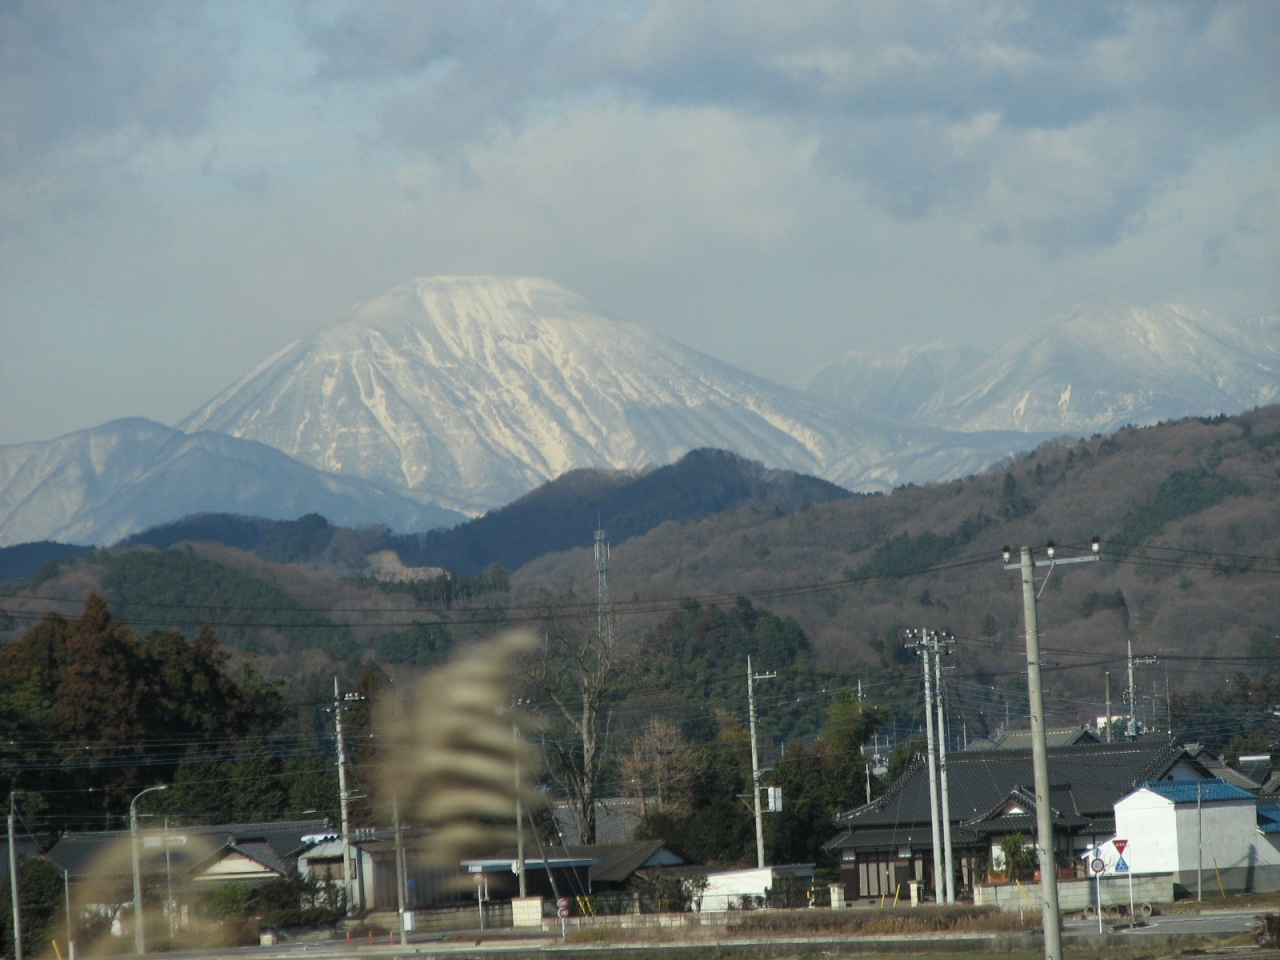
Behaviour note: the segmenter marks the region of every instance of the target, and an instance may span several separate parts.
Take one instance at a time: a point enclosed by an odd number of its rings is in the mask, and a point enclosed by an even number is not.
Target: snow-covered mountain
[[[288,520],[314,511],[339,524],[382,522],[400,531],[415,531],[454,524],[466,518],[369,482],[322,473],[262,444],[210,432],[187,433],[144,419],[131,417],[45,442],[0,446],[0,546],[45,539],[74,543],[106,545],[145,528],[197,512],[235,512]]]
[[[976,368],[987,355],[975,349],[936,342],[924,345],[912,345],[891,353],[855,349],[828,362],[802,378],[797,387],[808,395],[837,408],[862,414],[906,420],[917,417],[920,406],[943,385],[948,384]]]
[[[641,327],[600,316],[583,299],[549,281],[527,278],[447,277],[413,281],[356,309],[354,318],[287,346],[179,425],[183,430],[213,430],[265,443],[321,470],[394,484],[432,502],[473,512],[507,503],[541,483],[579,467],[623,469],[671,463],[691,449],[723,448],[772,466],[814,474],[853,489],[886,489],[902,482],[940,479],[971,471],[1028,443],[1027,438],[984,434],[961,435],[848,417],[793,391],[731,367]]]
[[[1081,435],[1112,431],[1128,423],[1145,424],[1188,416],[1235,412],[1280,400],[1280,315],[1234,323],[1202,310],[1165,304],[1142,307],[1092,304],[1081,306],[1011,340],[984,361],[967,365],[968,351],[934,345],[878,355],[855,351],[816,370],[801,384],[811,396],[861,411],[959,431],[1012,430]]]

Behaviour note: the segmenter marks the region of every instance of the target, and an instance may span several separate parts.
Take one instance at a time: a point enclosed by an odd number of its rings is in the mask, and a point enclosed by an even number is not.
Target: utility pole
[[[867,756],[865,741],[861,746],[860,750],[864,761],[864,770],[866,783],[865,788],[866,794],[865,801],[868,805],[871,801],[871,764]],[[863,704],[862,681],[859,677],[857,685],[857,693],[860,709],[864,709]],[[873,745],[873,757],[875,748]]]
[[[941,804],[941,823],[943,834],[945,894],[947,904],[955,904],[953,853],[951,831],[947,766],[947,734],[941,664],[942,656],[950,653],[949,646],[955,642],[944,637],[940,639],[935,635],[934,643],[935,685],[939,746],[939,780]]]
[[[346,765],[346,755],[343,720],[345,699],[340,692],[338,678],[334,676],[334,711],[340,798],[341,832],[345,891],[347,899],[346,909],[349,915],[355,908],[355,887],[350,837],[349,793],[347,784]]]
[[[1100,541],[1094,537],[1091,555],[1058,560],[1053,542],[1046,546],[1047,561],[1034,561],[1030,546],[1021,546],[1019,563],[1012,563],[1010,548],[1003,548],[1004,570],[1019,570],[1021,576],[1024,611],[1028,685],[1039,856],[1043,905],[1044,948],[1046,960],[1062,960],[1061,914],[1058,896],[1052,813],[1049,791],[1049,778],[1038,631],[1037,594],[1034,571],[1037,566],[1048,567],[1045,584],[1057,564],[1095,561],[1099,559]]]
[[[1156,663],[1158,658],[1154,657],[1134,657],[1132,647],[1132,638],[1128,638],[1127,642],[1128,650],[1128,697],[1129,703],[1127,735],[1131,739],[1136,739],[1138,735],[1139,723],[1135,714],[1136,702],[1138,698],[1135,677],[1135,667],[1150,664]],[[1154,700],[1153,698],[1152,715],[1152,725],[1154,725]]]
[[[394,832],[396,873],[397,881],[397,899],[400,922],[400,945],[404,946],[407,942],[408,924],[406,914],[406,885],[407,875],[405,853],[403,841],[403,829],[399,813],[398,800],[393,794],[392,801],[393,824]]]
[[[928,775],[930,806],[933,869],[935,900],[939,903],[944,902],[944,886],[938,789],[935,731],[934,726],[931,658],[932,648],[923,639],[923,631],[909,631],[907,637],[921,637],[916,644],[910,644],[921,658],[924,682],[924,709],[926,722]]]
[[[520,735],[518,725],[513,723],[513,737],[516,742],[516,756],[514,768],[516,808],[518,894],[522,899],[527,897],[527,883],[525,853],[525,842],[523,826],[523,809],[521,783],[520,756]]]
[[[1135,714],[1135,703],[1136,699],[1133,652],[1132,647],[1132,637],[1127,638],[1128,696],[1128,716],[1126,733],[1129,740],[1135,739],[1137,735],[1137,728]]]
[[[1203,902],[1203,830],[1202,807],[1202,783],[1197,780],[1197,813],[1198,831],[1197,884],[1197,902]]]
[[[764,842],[760,774],[756,727],[756,712],[754,696],[754,681],[776,678],[776,672],[761,674],[754,674],[750,655],[747,659],[748,704],[749,708],[749,730],[751,745],[752,769],[753,807],[755,826],[758,868],[765,868]]]
[[[934,845],[935,895],[937,903],[954,903],[954,880],[949,809],[949,796],[946,763],[946,741],[945,708],[942,701],[941,658],[954,642],[948,635],[927,629],[907,630],[907,638],[916,637],[916,644],[910,644],[922,658],[925,686],[926,729],[929,758],[929,773],[932,840]],[[934,722],[936,708],[936,736]],[[931,683],[931,676],[937,683]]]
[[[1109,744],[1112,743],[1112,705],[1111,682],[1111,675],[1110,671],[1106,671],[1105,676],[1105,686],[1106,692],[1105,696],[1106,712],[1106,729],[1105,742]]]
[[[135,954],[142,955],[146,953],[145,942],[145,917],[143,907],[143,900],[139,845],[139,828],[137,806],[139,800],[147,793],[168,790],[168,785],[159,785],[141,791],[131,801],[129,807],[133,892],[133,909]]]
[[[17,852],[16,847],[16,810],[14,793],[11,791],[8,818],[8,859],[10,879],[14,949],[14,960],[23,960],[21,929],[21,918]]]

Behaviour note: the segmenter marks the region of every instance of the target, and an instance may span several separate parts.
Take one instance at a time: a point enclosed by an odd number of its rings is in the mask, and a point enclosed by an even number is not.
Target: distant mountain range
[[[549,281],[529,278],[447,277],[412,281],[356,309],[350,319],[283,348],[173,429],[140,419],[119,421],[46,442],[0,447],[0,545],[45,540],[104,544],[190,513],[233,512],[284,520],[315,512],[338,524],[384,523],[398,532],[434,530],[503,506],[550,480],[579,469],[638,471],[673,463],[691,450],[713,448],[863,492],[962,477],[1054,436],[1105,433],[1121,425],[1235,411],[1280,400],[1280,315],[1236,323],[1184,307],[1082,307],[1005,344],[994,355],[936,344],[884,354],[855,350],[814,372],[796,389],[779,386],[630,324],[600,316],[582,299]]]
[[[884,355],[854,350],[805,377],[800,386],[814,399],[861,413],[891,417],[917,424],[962,431],[1014,430],[1082,436],[1110,432],[1126,424],[1140,425],[1189,416],[1231,413],[1280,400],[1280,314],[1234,323],[1201,310],[1164,304],[1145,307],[1087,305],[1009,341],[987,359],[969,349],[933,344]]]
[[[115,421],[48,442],[0,447],[0,545],[46,540],[103,546],[150,526],[195,512],[226,511],[282,519],[316,512],[344,524],[384,523],[398,530],[419,530],[458,523],[464,516],[408,497],[400,492],[359,478],[330,475],[301,463],[266,445],[212,432],[186,433],[137,417]]]
[[[603,317],[577,296],[550,281],[528,278],[463,277],[415,280],[357,309],[355,318],[288,346],[179,425],[186,430],[213,430],[265,443],[319,469],[393,484],[432,502],[477,513],[510,502],[545,481],[577,468],[634,469],[670,463],[693,448],[718,447],[775,467],[816,475],[851,489],[885,490],[901,483],[961,475],[1027,444],[1024,435],[960,434],[883,422],[841,412],[631,324]]]
[[[409,535],[368,530],[350,531],[337,555],[330,547],[340,528],[314,514],[292,521],[225,513],[199,513],[148,528],[119,542],[119,548],[146,547],[163,550],[183,542],[212,542],[249,552],[276,563],[303,563],[347,576],[367,573],[365,555],[393,549],[407,567],[439,567],[464,575],[477,575],[496,562],[511,571],[544,554],[591,546],[597,525],[604,525],[611,544],[618,545],[668,522],[698,521],[744,505],[784,513],[856,495],[818,478],[768,468],[725,451],[703,449],[691,452],[672,465],[644,471],[575,470],[547,483],[509,505],[453,528]],[[30,577],[46,560],[82,556],[90,548],[43,542],[0,548],[0,581]]]

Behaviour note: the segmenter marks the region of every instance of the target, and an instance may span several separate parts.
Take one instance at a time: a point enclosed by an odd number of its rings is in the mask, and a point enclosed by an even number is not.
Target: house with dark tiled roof
[[[309,847],[306,837],[326,832],[329,826],[322,820],[253,824],[151,827],[140,830],[139,846],[141,866],[144,874],[179,874],[194,880],[257,882],[288,875],[296,868],[298,856]],[[46,855],[73,883],[88,876],[126,879],[131,876],[130,833],[126,830],[68,834],[61,838]]]
[[[1210,773],[1176,742],[1139,741],[1111,744],[1090,743],[1048,748],[1049,773],[1055,852],[1061,864],[1076,865],[1078,853],[1115,835],[1114,803],[1147,781],[1206,779]],[[882,796],[837,818],[842,830],[825,846],[840,856],[841,878],[847,899],[878,897],[906,891],[909,880],[933,889],[932,842],[927,762],[919,756]],[[1020,833],[1033,843],[1036,832],[1036,807],[1031,750],[989,750],[953,753],[948,758],[950,810],[957,889],[964,892],[986,879],[994,850],[1005,836]]]
[[[614,843],[555,845],[548,850],[546,860],[534,851],[526,850],[525,864],[527,887],[532,895],[548,897],[553,895],[547,868],[555,872],[561,891],[576,889],[585,895],[622,890],[632,878],[653,870],[669,870],[696,866],[700,863],[662,840]],[[462,862],[462,868],[470,873],[490,875],[486,887],[490,899],[504,899],[516,895],[516,850],[504,850],[491,856]]]
[[[1255,762],[1247,768],[1242,762],[1240,770],[1233,768],[1202,744],[1192,744],[1187,747],[1189,754],[1209,770],[1210,774],[1253,794],[1266,791],[1265,784],[1269,778],[1270,756],[1255,759],[1266,759],[1265,769]]]

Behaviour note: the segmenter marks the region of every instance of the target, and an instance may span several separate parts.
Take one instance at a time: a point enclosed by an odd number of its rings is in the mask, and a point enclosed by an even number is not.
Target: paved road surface
[[[1198,915],[1189,914],[1154,915],[1143,924],[1130,929],[1122,925],[1114,926],[1104,920],[1104,931],[1136,936],[1159,934],[1217,934],[1249,931],[1259,911],[1247,911],[1217,912]],[[1097,933],[1097,919],[1089,921],[1081,920],[1070,920],[1064,925],[1067,932],[1074,934]]]

